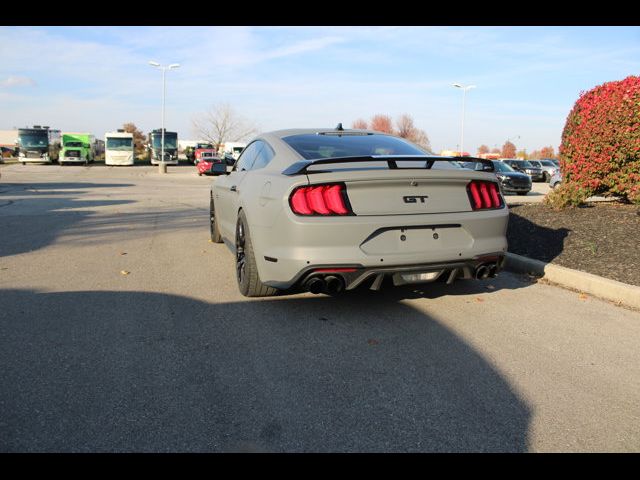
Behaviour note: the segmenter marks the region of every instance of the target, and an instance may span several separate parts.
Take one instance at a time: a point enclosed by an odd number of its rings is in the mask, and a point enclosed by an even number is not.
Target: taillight
[[[348,215],[352,214],[349,204],[345,184],[327,184],[299,187],[294,190],[289,200],[292,211],[299,215],[320,215],[324,216],[337,215]]]
[[[467,190],[470,202],[473,210],[499,208],[503,206],[503,201],[499,191],[498,185],[494,182],[473,180],[467,186]]]

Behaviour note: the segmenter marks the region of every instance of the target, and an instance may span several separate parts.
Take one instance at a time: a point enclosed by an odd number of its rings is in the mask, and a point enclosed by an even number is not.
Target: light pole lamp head
[[[152,61],[147,62],[152,66],[156,67],[160,67],[160,64],[158,62]]]
[[[476,87],[475,85],[463,86],[464,85],[457,83],[453,83],[452,86],[462,89],[465,91]]]
[[[168,68],[170,69],[179,68],[180,66],[180,64],[176,64],[178,63],[174,64],[170,64]]]

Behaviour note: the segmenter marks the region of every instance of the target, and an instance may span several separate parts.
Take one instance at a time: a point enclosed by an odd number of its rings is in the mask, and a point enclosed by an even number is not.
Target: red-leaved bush
[[[562,142],[559,150],[561,167],[563,174],[563,184],[553,196],[560,200],[565,190],[569,197],[582,198],[586,199],[589,195],[617,196],[624,200],[640,204],[640,76],[630,76],[621,81],[608,82],[582,93],[568,116],[562,136]]]

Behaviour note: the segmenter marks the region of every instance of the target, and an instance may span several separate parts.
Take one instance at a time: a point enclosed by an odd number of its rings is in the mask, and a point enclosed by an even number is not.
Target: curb
[[[506,256],[505,269],[520,273],[527,273],[539,276],[551,282],[567,288],[575,289],[628,307],[640,310],[640,287],[627,284],[588,273],[537,260],[508,252]]]

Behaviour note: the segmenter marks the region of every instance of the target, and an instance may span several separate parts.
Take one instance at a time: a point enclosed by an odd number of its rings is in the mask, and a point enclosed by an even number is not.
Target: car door
[[[245,148],[233,168],[229,175],[221,176],[216,180],[215,191],[215,212],[221,234],[228,239],[233,241],[235,237],[235,231],[239,201],[238,195],[245,176],[251,168],[256,157],[262,147],[262,141],[255,141]]]

